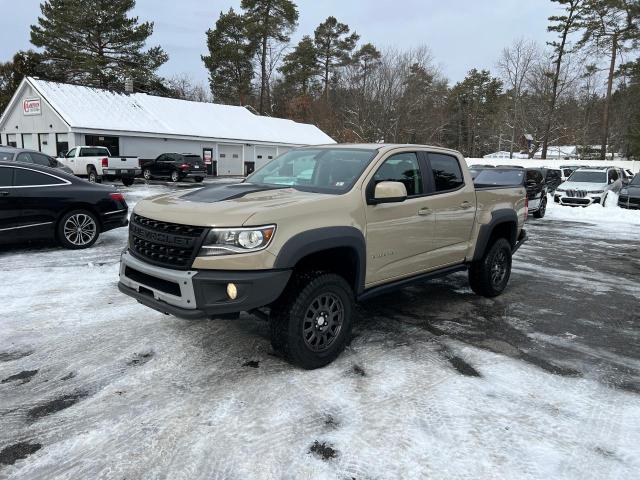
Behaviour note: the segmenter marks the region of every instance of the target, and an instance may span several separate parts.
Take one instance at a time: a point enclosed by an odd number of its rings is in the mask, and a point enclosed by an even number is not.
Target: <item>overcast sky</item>
[[[297,0],[300,15],[299,26],[292,39],[292,45],[304,34],[312,34],[316,26],[330,15],[347,24],[361,35],[361,42],[371,42],[380,48],[389,47],[408,48],[426,44],[432,51],[435,62],[452,83],[462,79],[470,68],[493,68],[501,49],[520,36],[543,43],[551,37],[546,31],[547,17],[558,12],[556,5],[547,0]],[[240,0],[138,0],[135,11],[141,20],[149,20],[155,23],[154,33],[150,40],[150,45],[160,44],[170,56],[160,73],[167,76],[186,72],[200,83],[206,83],[207,75],[199,55],[206,53],[205,31],[213,25],[220,12],[232,7],[238,10]],[[40,0],[0,0],[0,33],[0,61],[8,61],[17,50],[30,48],[29,25],[34,24],[38,18]]]

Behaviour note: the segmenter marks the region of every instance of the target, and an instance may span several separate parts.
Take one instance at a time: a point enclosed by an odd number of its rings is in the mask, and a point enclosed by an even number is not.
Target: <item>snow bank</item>
[[[555,204],[550,197],[545,218],[551,220],[582,222],[609,229],[616,227],[623,229],[635,228],[640,227],[640,210],[628,210],[617,207],[618,195],[611,192],[606,200],[606,207],[599,204],[594,204],[587,207],[572,207]]]

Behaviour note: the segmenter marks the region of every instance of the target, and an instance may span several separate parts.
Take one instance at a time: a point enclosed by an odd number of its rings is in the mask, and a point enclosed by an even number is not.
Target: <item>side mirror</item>
[[[369,199],[368,203],[374,205],[384,203],[394,203],[403,202],[407,197],[407,191],[405,186],[402,182],[388,181],[382,181],[375,186],[373,198]]]

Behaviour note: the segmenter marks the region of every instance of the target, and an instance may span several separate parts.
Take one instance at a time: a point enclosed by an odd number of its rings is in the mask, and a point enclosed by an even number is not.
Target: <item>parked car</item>
[[[622,187],[621,175],[616,167],[588,167],[586,168],[580,168],[574,171],[566,182],[562,183],[556,190],[554,197],[554,202],[562,205],[577,206],[587,206],[595,203],[599,203],[605,205],[609,192],[619,192]]]
[[[154,178],[170,178],[174,183],[188,178],[192,178],[197,182],[202,182],[206,176],[206,170],[205,165],[201,157],[197,154],[183,153],[165,153],[160,155],[154,160],[143,162],[142,169],[143,176],[146,180],[150,180]]]
[[[618,206],[622,208],[629,209],[640,209],[640,173],[637,173],[634,177],[629,184],[621,189],[618,199]]]
[[[546,212],[547,202],[548,186],[546,182],[543,169],[539,168],[525,168],[525,185],[527,193],[528,205],[528,211],[536,218],[543,218]]]
[[[469,284],[475,293],[494,298],[508,286],[513,254],[525,240],[526,193],[523,186],[475,188],[462,154],[451,150],[428,146],[371,144],[367,145],[330,145],[289,150],[252,174],[242,183],[218,185],[141,200],[134,209],[129,232],[129,244],[121,259],[119,289],[147,307],[183,318],[235,316],[244,311],[269,319],[272,345],[294,364],[307,368],[318,368],[336,359],[349,340],[356,303],[413,283],[459,271],[469,271]]]
[[[100,233],[127,225],[128,207],[124,198],[114,187],[92,184],[54,168],[15,162],[0,161],[0,243],[11,243],[36,239],[53,239],[66,248],[75,249],[87,248],[94,244]]]
[[[68,173],[72,173],[71,169],[67,167],[54,158],[41,152],[27,149],[0,146],[0,161],[16,161],[50,167],[58,169]]]
[[[133,184],[137,175],[140,175],[141,171],[138,158],[129,156],[112,157],[107,147],[98,146],[78,146],[66,153],[64,157],[57,159],[71,169],[75,175],[85,177],[92,183],[100,183],[104,177],[111,182],[119,178],[125,186],[129,186]]]
[[[562,173],[560,169],[546,168],[541,168],[541,171],[544,177],[545,184],[547,185],[547,189],[548,193],[554,193],[557,188],[563,181],[562,177]]]
[[[585,168],[585,166],[583,165],[562,165],[559,167],[562,173],[562,180],[565,181],[569,178],[574,171],[580,168]]]

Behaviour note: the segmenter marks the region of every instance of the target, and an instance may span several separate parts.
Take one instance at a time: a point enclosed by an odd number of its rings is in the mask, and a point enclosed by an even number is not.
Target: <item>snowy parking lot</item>
[[[119,254],[126,245],[127,229],[106,232],[90,250],[69,251],[50,245],[6,248],[0,255],[0,478],[25,479],[167,478],[183,479],[325,478],[329,479],[506,478],[633,479],[640,470],[640,212],[594,206],[582,210],[550,205],[545,219],[526,222],[530,240],[516,253],[510,286],[502,296],[486,300],[471,293],[464,273],[411,287],[361,305],[351,345],[332,365],[311,372],[294,368],[271,352],[266,322],[245,314],[238,320],[187,321],[163,315],[142,306],[117,291]],[[181,187],[159,184],[122,188],[131,207],[143,197]]]

